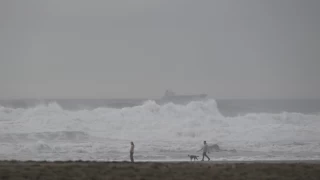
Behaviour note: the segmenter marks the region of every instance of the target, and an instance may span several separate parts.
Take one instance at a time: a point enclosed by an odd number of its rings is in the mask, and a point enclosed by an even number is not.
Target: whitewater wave
[[[11,147],[11,151],[21,152],[26,150],[38,152],[47,151],[57,151],[62,149],[69,152],[73,151],[80,152],[126,152],[127,143],[131,141],[139,142],[141,146],[136,147],[149,151],[196,151],[204,140],[211,144],[216,143],[226,148],[241,150],[260,151],[265,152],[280,151],[301,152],[299,151],[320,152],[319,142],[320,138],[320,116],[295,113],[289,113],[271,114],[263,113],[232,117],[225,117],[219,111],[215,100],[210,99],[205,101],[197,101],[184,105],[171,104],[159,105],[152,101],[147,101],[140,106],[130,107],[119,109],[102,107],[91,110],[68,111],[63,109],[56,103],[51,103],[47,105],[39,105],[32,108],[12,108],[0,107],[0,143],[6,143],[6,148],[9,143],[21,143],[25,141],[29,143],[22,148]],[[96,146],[92,151],[92,145],[79,148],[75,141],[82,141],[88,144],[95,142]],[[69,142],[63,144],[59,141]],[[101,138],[99,142],[95,138]]]
[[[23,133],[6,133],[0,134],[0,142],[25,142],[44,141],[83,141],[90,140],[91,137],[86,133],[85,132],[77,131],[59,131],[55,132],[51,132]]]

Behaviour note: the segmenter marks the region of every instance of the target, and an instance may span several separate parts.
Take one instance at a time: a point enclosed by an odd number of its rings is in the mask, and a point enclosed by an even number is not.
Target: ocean
[[[43,100],[22,99],[18,100],[0,100],[0,160],[7,160],[84,160],[107,161],[129,161],[130,141],[135,142],[135,161],[189,161],[187,155],[192,154],[201,156],[201,152],[197,152],[206,140],[209,145],[218,144],[220,148],[233,151],[211,152],[209,155],[212,160],[252,161],[259,160],[320,160],[320,100],[316,99],[251,100],[239,99],[207,99],[180,103],[174,102],[162,102],[158,100],[138,99],[53,99]]]

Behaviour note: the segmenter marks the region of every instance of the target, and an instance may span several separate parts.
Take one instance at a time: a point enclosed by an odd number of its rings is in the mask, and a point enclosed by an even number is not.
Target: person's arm
[[[198,152],[202,150],[203,150],[203,146],[201,149],[196,152]]]

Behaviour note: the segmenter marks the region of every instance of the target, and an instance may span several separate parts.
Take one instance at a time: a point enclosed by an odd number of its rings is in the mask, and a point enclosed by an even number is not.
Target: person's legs
[[[208,159],[209,162],[210,158],[207,156],[206,152],[205,155]]]
[[[134,162],[133,156],[133,152],[130,152],[130,156],[131,162]]]
[[[201,161],[204,161],[205,152],[203,152],[203,157]]]

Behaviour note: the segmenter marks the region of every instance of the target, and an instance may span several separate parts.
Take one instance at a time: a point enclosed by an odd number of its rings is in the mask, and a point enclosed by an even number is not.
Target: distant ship
[[[161,102],[165,102],[182,103],[186,103],[192,101],[202,100],[206,98],[207,96],[207,94],[199,94],[183,95],[178,95],[172,91],[167,89],[164,95],[160,100]]]

